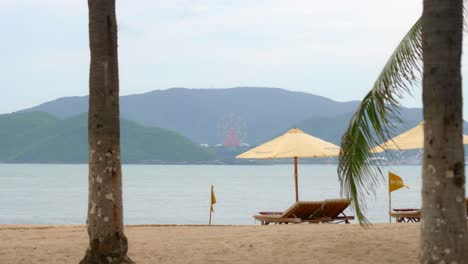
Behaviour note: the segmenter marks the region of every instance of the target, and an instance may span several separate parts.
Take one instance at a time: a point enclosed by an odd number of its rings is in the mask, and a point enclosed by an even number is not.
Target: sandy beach
[[[126,233],[129,239],[129,256],[138,263],[309,263],[416,263],[418,255],[419,224],[375,224],[367,230],[355,224],[346,225],[320,224],[304,224],[300,225],[238,226],[126,226]],[[0,264],[39,263],[60,264],[67,263],[78,263],[84,254],[88,239],[85,226],[40,226],[0,225]]]

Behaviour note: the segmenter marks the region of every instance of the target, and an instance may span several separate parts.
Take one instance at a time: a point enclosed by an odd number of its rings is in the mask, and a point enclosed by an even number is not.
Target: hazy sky
[[[400,40],[422,13],[422,0],[356,0],[352,1],[334,0],[325,1],[311,0],[137,0],[127,1],[117,0],[117,16],[119,27],[119,51],[121,95],[147,92],[151,90],[178,87],[196,88],[248,86],[278,87],[322,95],[339,101],[360,100],[370,88],[387,59]],[[6,113],[29,107],[64,96],[84,95],[88,94],[88,75],[89,61],[87,0],[0,0],[0,30],[3,36],[0,42],[0,62],[1,82],[0,113]],[[420,106],[420,88],[414,88],[415,98],[405,98],[405,106]]]

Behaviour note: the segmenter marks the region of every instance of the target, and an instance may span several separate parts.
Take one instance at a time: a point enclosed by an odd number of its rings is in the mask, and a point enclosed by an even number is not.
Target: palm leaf
[[[382,175],[380,165],[371,165],[367,162],[371,156],[370,149],[376,145],[389,139],[395,123],[400,123],[399,115],[399,101],[403,95],[410,92],[409,88],[418,81],[422,71],[422,57],[421,18],[418,20],[404,37],[385,65],[370,91],[364,98],[351,119],[346,132],[342,137],[338,168],[338,172],[342,195],[352,198],[355,212],[360,224],[365,225],[370,224],[364,214],[366,208],[365,197],[370,194],[374,193],[380,182]]]

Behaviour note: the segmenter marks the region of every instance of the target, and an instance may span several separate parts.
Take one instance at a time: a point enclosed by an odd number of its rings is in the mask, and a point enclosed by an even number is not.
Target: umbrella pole
[[[298,192],[298,157],[294,157],[294,168],[295,184],[296,201],[296,203],[299,199]]]

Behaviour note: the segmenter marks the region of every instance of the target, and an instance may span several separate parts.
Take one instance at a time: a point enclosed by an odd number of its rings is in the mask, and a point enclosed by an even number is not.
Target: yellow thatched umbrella
[[[419,149],[424,147],[424,120],[415,127],[393,138],[382,144],[371,149],[371,152],[376,153],[382,152],[386,150],[400,150]],[[463,134],[463,144],[468,144],[468,136]]]
[[[308,158],[331,157],[338,156],[340,150],[338,146],[305,133],[301,130],[296,128],[290,130],[286,133],[274,139],[252,149],[237,156],[235,158],[254,159],[262,159],[285,158],[294,158],[294,173],[295,179],[296,201],[298,201],[298,172],[297,168],[298,158]]]

